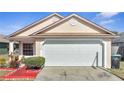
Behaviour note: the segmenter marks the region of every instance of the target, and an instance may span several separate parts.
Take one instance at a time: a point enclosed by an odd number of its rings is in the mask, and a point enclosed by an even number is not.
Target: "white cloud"
[[[102,13],[97,13],[94,19],[93,20],[97,22],[101,25],[103,25],[103,26],[108,24],[113,23],[118,20],[114,18],[112,18],[120,13],[118,12],[100,12]]]
[[[110,18],[119,14],[119,12],[100,12],[102,13],[98,13],[96,16],[96,18],[107,19],[105,18]]]
[[[114,23],[116,21],[111,19],[110,19],[108,20],[100,21],[100,24],[102,25],[111,24],[109,23]]]

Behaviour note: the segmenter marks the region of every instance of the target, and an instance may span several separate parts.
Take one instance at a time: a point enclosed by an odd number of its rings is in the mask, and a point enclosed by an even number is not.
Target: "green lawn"
[[[108,71],[117,76],[124,80],[124,62],[120,62],[120,69],[107,69]]]
[[[11,71],[2,71],[1,69],[0,74],[0,76],[4,76],[5,75],[9,72]]]
[[[3,54],[5,55],[1,54],[3,55],[0,54],[0,57],[5,58],[7,61],[9,58],[8,54]]]
[[[11,71],[5,71],[1,70],[0,72],[0,76],[3,76],[10,72]],[[3,81],[5,79],[1,78],[0,77],[0,81]]]
[[[0,76],[3,76],[10,72],[11,71],[0,70]],[[7,59],[5,60],[8,61],[8,59],[9,59],[7,54],[3,54],[1,55],[0,53],[0,57]],[[0,77],[0,80],[4,80],[5,79],[1,79]]]

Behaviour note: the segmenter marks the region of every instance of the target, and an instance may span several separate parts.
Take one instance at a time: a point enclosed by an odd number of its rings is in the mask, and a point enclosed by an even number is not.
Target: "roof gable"
[[[58,33],[56,34],[61,33],[59,34],[64,33],[74,33],[72,34],[76,33],[75,34],[79,33],[86,34],[104,34],[115,35],[115,34],[104,28],[98,25],[97,25],[94,23],[75,14],[73,14],[69,16],[51,25],[49,25],[49,26],[42,29],[32,34],[30,34],[34,36],[39,35],[47,34],[51,35],[49,34],[53,35],[54,33]]]
[[[55,13],[53,14],[52,14],[48,16],[33,23],[15,32],[10,35],[9,36],[9,37],[20,36],[28,36],[33,33],[39,30],[40,29],[41,29],[47,26],[60,20],[64,18],[64,17],[56,13]]]

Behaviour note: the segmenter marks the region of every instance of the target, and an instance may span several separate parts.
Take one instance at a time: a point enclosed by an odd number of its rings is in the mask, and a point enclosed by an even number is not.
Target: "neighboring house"
[[[9,43],[9,39],[8,41],[4,35],[0,34],[0,55],[3,54],[8,54]]]
[[[14,33],[9,36],[10,44],[10,52],[13,52],[13,46],[14,42],[19,42],[19,46],[20,52],[19,50],[20,55],[29,56],[44,56],[46,59],[45,65],[48,66],[100,66],[108,68],[111,68],[111,41],[116,35],[108,30],[90,21],[75,14],[72,14],[64,18],[64,17],[60,15],[55,13],[47,17],[25,27]]]
[[[115,39],[114,38],[112,44],[113,46],[113,52],[115,52],[115,54],[120,54],[124,60],[124,32],[118,34],[118,36],[120,36]]]

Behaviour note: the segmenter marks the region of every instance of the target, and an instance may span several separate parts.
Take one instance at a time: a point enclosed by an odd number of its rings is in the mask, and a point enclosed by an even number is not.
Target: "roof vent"
[[[74,19],[72,19],[69,21],[70,25],[75,26],[77,25],[77,21]]]

